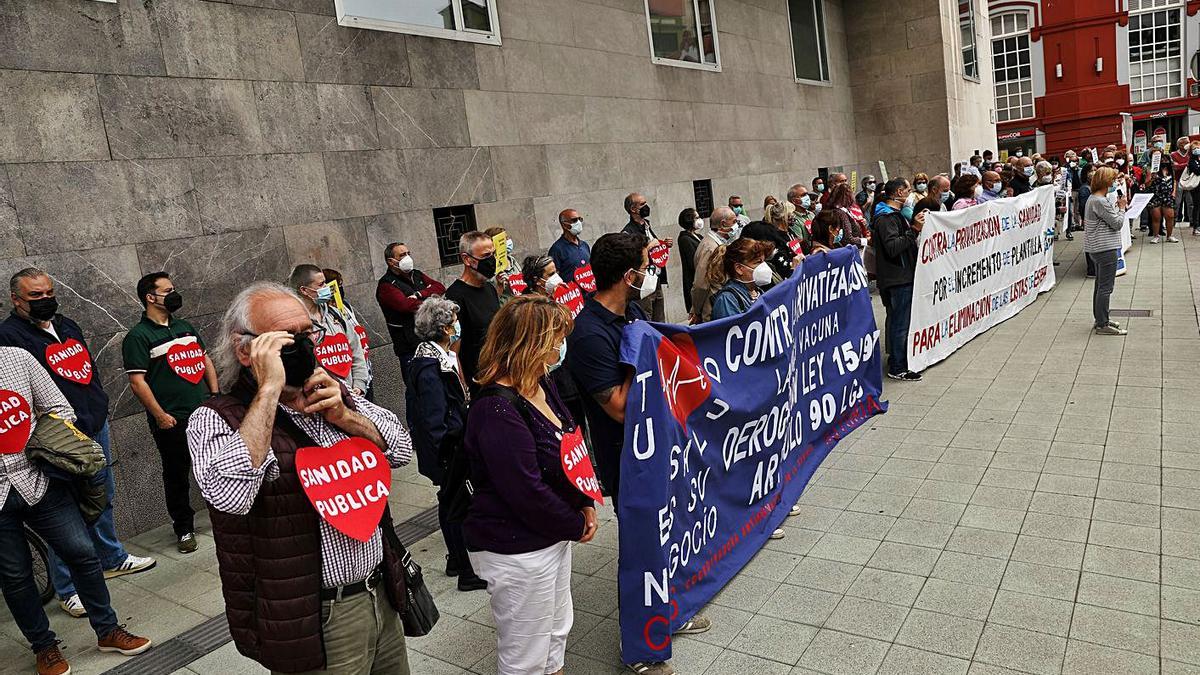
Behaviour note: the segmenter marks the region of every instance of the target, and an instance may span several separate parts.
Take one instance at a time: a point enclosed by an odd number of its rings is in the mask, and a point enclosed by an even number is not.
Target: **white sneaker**
[[[1180,240],[1174,236],[1168,236],[1165,240],[1169,243],[1180,243]]]
[[[788,516],[797,516],[801,514],[801,509],[798,504],[792,506],[789,512]]]
[[[1160,237],[1156,236],[1153,236],[1148,239],[1149,243],[1154,244],[1159,244],[1160,242]]]
[[[59,604],[62,610],[71,616],[77,618],[87,617],[87,612],[80,599],[78,594],[73,594],[65,600],[60,600]]]
[[[770,536],[769,538],[772,540],[777,540],[785,538],[785,531],[781,528],[776,528]]]
[[[131,554],[127,554],[127,558],[114,568],[103,571],[105,579],[109,579],[125,575],[138,573],[153,568],[156,564],[156,559],[149,557],[141,557]]]

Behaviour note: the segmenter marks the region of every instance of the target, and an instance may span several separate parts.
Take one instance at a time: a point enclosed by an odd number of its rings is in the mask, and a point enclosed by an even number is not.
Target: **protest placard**
[[[181,339],[171,346],[166,354],[166,359],[169,366],[176,375],[192,384],[197,384],[203,379],[206,369],[205,352],[195,337],[189,339]]]
[[[945,358],[980,333],[1013,316],[1055,285],[1052,240],[1055,222],[1054,185],[1047,185],[1016,197],[993,200],[977,206],[950,212],[929,212],[918,240],[918,262],[915,273],[910,324],[907,344],[909,369],[918,372]]]
[[[506,233],[502,232],[493,236],[494,254],[496,261],[496,274],[505,272],[509,269],[508,238]]]
[[[344,379],[348,378],[352,369],[353,355],[349,339],[345,333],[328,334],[315,348],[314,352],[319,365],[337,377]]]
[[[371,442],[354,436],[329,447],[312,446],[299,448],[295,455],[295,469],[300,478],[302,488],[320,517],[340,532],[359,541],[368,541],[379,526],[390,489],[391,470],[381,450]]]
[[[576,269],[574,275],[574,282],[578,284],[585,293],[594,293],[597,289],[595,278],[590,263]]]
[[[91,382],[94,371],[94,367],[89,352],[84,344],[73,338],[69,338],[64,342],[52,342],[46,346],[45,359],[48,366],[52,371],[64,379],[84,386]]]
[[[838,440],[887,406],[879,401],[882,374],[876,329],[866,275],[856,248],[808,256],[794,275],[763,295],[746,313],[692,328],[637,321],[625,328],[621,360],[633,367],[633,382],[627,398],[619,500],[619,580],[621,648],[624,662],[661,661],[671,657],[671,631],[689,619],[757,553],[797,499],[811,475]]]

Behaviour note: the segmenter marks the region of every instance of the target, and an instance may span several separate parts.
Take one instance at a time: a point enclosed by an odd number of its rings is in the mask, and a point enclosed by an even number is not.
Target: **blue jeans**
[[[104,482],[109,503],[96,522],[87,528],[102,568],[106,570],[114,568],[126,559],[127,553],[116,534],[113,511],[115,485],[111,469],[111,455],[109,425],[106,421],[104,425],[95,436],[94,440],[101,445],[109,465],[99,472],[91,479],[94,485]],[[49,547],[49,571],[57,596],[65,600],[75,593],[76,589],[67,565],[57,555],[53,547]]]
[[[888,358],[888,373],[895,375],[908,371],[907,354],[907,342],[911,313],[913,285],[907,284],[881,290],[881,298],[884,302],[886,311],[885,328],[887,336]]]
[[[93,629],[99,638],[106,637],[117,625],[117,616],[112,609],[100,562],[77,505],[68,488],[59,481],[51,480],[46,493],[39,502],[30,506],[15,489],[10,488],[7,498],[0,510],[0,583],[6,603],[24,637],[36,652],[55,644],[56,636],[50,628],[33,576],[30,550],[25,538],[23,524],[27,525],[64,556]]]

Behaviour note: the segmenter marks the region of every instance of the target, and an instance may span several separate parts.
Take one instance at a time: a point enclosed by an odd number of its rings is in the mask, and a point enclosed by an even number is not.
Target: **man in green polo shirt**
[[[145,309],[141,319],[129,332],[123,342],[123,362],[132,390],[147,411],[150,429],[161,456],[166,505],[173,524],[178,550],[183,553],[195,552],[197,546],[190,497],[191,460],[186,437],[188,416],[209,397],[219,393],[216,371],[195,328],[187,321],[171,316],[182,307],[182,298],[165,271],[144,275],[137,284],[137,294]]]

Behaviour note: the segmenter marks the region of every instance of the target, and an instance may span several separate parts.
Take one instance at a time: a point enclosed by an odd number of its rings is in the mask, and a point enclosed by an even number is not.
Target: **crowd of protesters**
[[[568,480],[559,460],[566,442],[587,442],[603,492],[615,503],[619,496],[625,406],[633,375],[620,357],[623,328],[636,320],[666,321],[668,259],[681,258],[681,297],[692,325],[743,314],[770,288],[791,276],[806,258],[847,246],[859,249],[886,311],[887,376],[917,382],[905,355],[919,236],[930,211],[957,211],[1053,184],[1057,206],[1055,238],[1084,230],[1088,275],[1094,277],[1095,332],[1106,335],[1126,334],[1108,315],[1127,207],[1135,193],[1151,194],[1143,224],[1151,243],[1175,243],[1176,217],[1197,212],[1200,148],[1184,137],[1170,153],[1160,135],[1137,156],[1114,146],[994,161],[990,151],[955,166],[952,173],[851,182],[845,173],[823,175],[764,198],[761,220],[752,220],[740,195],[703,216],[692,206],[679,211],[674,239],[652,224],[649,200],[635,191],[622,201],[624,228],[589,242],[582,213],[569,208],[558,215],[553,246],[523,256],[504,227],[463,233],[457,246],[461,273],[448,288],[421,269],[406,243],[392,242],[381,250],[386,269],[374,292],[404,378],[407,424],[374,401],[376,386],[366,328],[343,293],[347,282],[337,270],[299,263],[283,283],[256,282],[241,290],[226,311],[211,349],[179,313],[185,298],[166,272],[147,274],[134,289],[145,310],[122,344],[123,366],[162,459],[163,487],[180,554],[197,551],[189,484],[193,475],[211,512],[230,631],[239,650],[275,672],[408,673],[403,621],[405,557],[386,506],[375,532],[354,539],[317,516],[298,478],[296,455],[303,448],[365,439],[393,469],[416,458],[419,472],[437,486],[438,520],[447,550],[445,571],[463,592],[487,589],[497,629],[499,673],[561,673],[572,619],[571,545],[595,537],[598,526],[594,499]],[[105,578],[149,570],[156,560],[127,553],[114,531],[114,485],[108,467],[86,478],[106,499],[86,523],[65,480],[19,453],[0,455],[0,546],[24,550],[23,525],[33,528],[52,548],[50,574],[64,612],[90,618],[101,650],[140,654],[151,642],[126,631],[111,608]],[[109,457],[108,402],[80,327],[60,313],[51,276],[29,267],[11,278],[12,315],[0,325],[0,387],[23,396],[36,420],[54,412]],[[2,556],[0,570],[6,600],[44,675],[64,675],[69,669],[40,604],[27,556]],[[653,675],[674,673],[669,663],[634,663],[631,671]],[[712,623],[700,614],[677,628],[680,634],[706,632]]]

